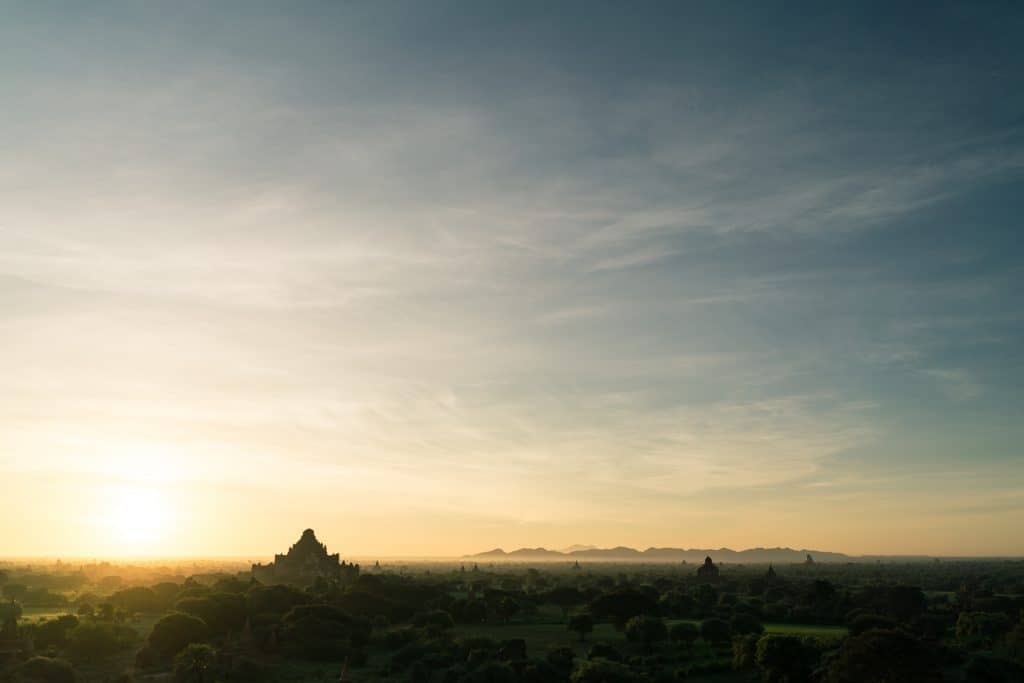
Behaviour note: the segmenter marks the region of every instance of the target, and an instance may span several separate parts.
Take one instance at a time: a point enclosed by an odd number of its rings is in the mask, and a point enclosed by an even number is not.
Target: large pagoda
[[[317,539],[312,529],[306,529],[296,543],[290,547],[286,554],[276,554],[272,564],[253,564],[252,569],[253,577],[263,583],[300,583],[307,584],[319,579],[341,579],[352,578],[359,573],[359,566],[341,561],[338,553],[328,554],[327,547]]]

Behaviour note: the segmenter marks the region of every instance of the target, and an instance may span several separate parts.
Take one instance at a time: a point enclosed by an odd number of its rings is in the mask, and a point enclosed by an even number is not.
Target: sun
[[[149,554],[158,549],[167,536],[171,526],[171,507],[166,495],[160,488],[140,486],[120,486],[109,491],[104,504],[105,512],[101,521],[109,535],[110,542],[126,554]]]

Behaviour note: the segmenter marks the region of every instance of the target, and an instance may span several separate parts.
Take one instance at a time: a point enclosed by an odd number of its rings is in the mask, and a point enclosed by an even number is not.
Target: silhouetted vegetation
[[[961,562],[886,564],[809,564],[766,566],[717,565],[713,581],[694,566],[615,564],[480,565],[474,571],[457,564],[376,564],[368,574],[350,571],[301,583],[264,585],[243,568],[223,566],[195,569],[119,567],[3,567],[14,597],[0,603],[1,681],[131,681],[158,674],[189,682],[337,680],[344,670],[350,681],[658,681],[681,680],[843,683],[853,681],[1020,681],[1024,663],[1024,562]]]

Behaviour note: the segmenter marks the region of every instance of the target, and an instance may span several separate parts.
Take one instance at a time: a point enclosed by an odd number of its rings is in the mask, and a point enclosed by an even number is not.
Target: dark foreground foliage
[[[721,566],[717,575],[698,577],[693,567],[669,565],[415,565],[382,567],[340,580],[318,580],[309,585],[262,585],[244,574],[219,571],[188,576],[55,578],[52,570],[5,570],[15,596],[39,598],[44,587],[59,605],[48,615],[33,617],[41,608],[10,599],[0,604],[0,683],[102,683],[156,680],[204,683],[340,680],[366,681],[555,683],[573,681],[679,681],[795,683],[938,682],[996,683],[1024,680],[1024,562],[919,562],[885,565],[743,566]]]

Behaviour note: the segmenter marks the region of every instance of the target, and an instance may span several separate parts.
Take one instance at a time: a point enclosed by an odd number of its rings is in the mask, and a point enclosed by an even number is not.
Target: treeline
[[[988,573],[954,566],[928,567],[930,590],[901,579],[921,578],[921,567],[881,572],[801,571],[781,576],[762,568],[726,568],[718,580],[702,581],[688,568],[581,570],[469,570],[452,568],[399,572],[379,570],[344,581],[317,580],[310,586],[263,585],[244,575],[223,575],[119,588],[102,597],[86,592],[72,598],[75,613],[37,623],[16,623],[22,606],[16,600],[3,603],[1,642],[31,643],[31,649],[0,672],[0,680],[69,683],[85,668],[128,658],[131,671],[114,672],[126,680],[169,671],[182,683],[278,680],[282,666],[305,662],[350,670],[354,680],[406,680],[427,683],[641,681],[671,681],[729,672],[743,680],[820,683],[964,680],[972,683],[1024,680],[1024,595],[1014,592],[1024,565],[994,565]],[[538,633],[530,638],[502,636],[504,631]]]

